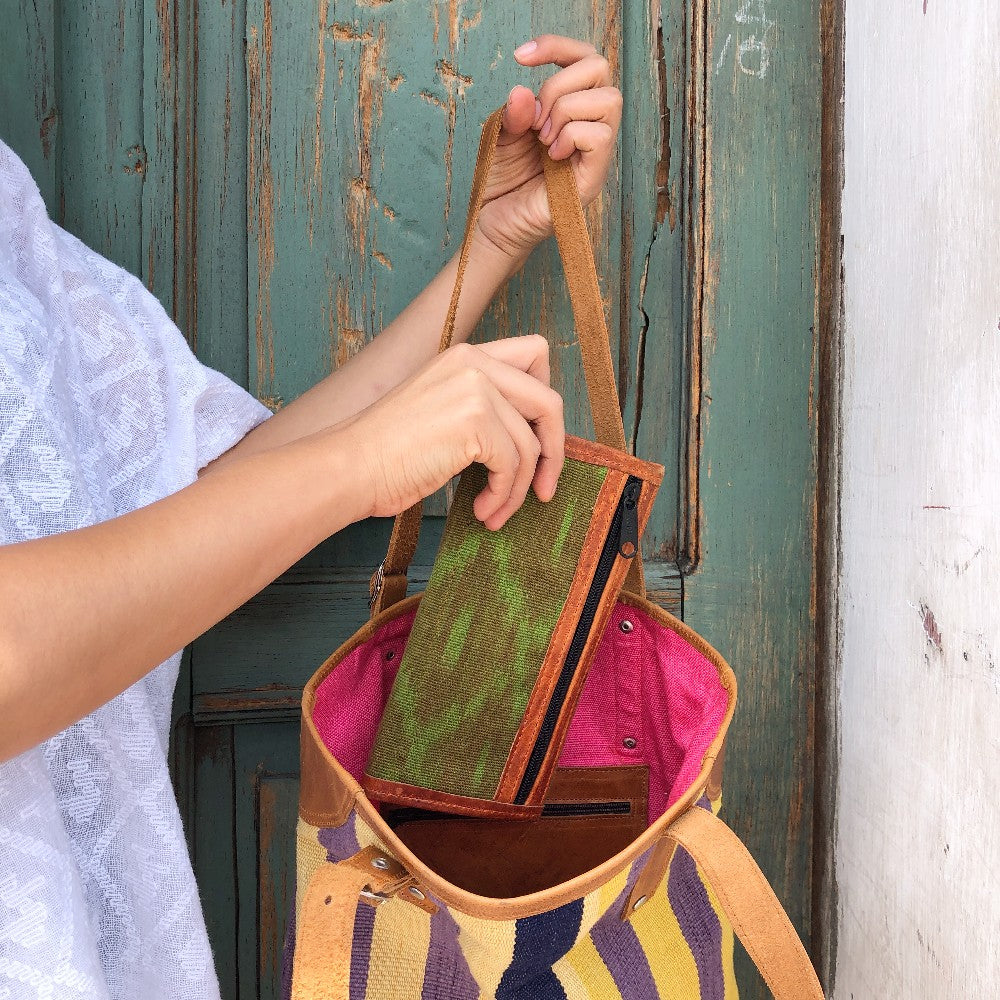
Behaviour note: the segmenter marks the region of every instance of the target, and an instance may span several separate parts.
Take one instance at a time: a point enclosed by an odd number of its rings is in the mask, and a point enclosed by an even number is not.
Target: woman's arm
[[[452,340],[460,344],[468,338],[499,288],[521,268],[535,246],[550,235],[552,225],[537,144],[540,137],[553,159],[571,159],[583,203],[591,203],[603,187],[614,152],[622,107],[622,94],[612,85],[610,65],[590,44],[561,36],[543,35],[519,48],[514,55],[525,66],[555,65],[562,67],[545,81],[537,96],[525,86],[514,87],[506,105],[503,127],[484,196],[484,205],[471,247]],[[427,362],[437,350],[457,271],[457,253],[417,298],[361,352],[335,372],[259,426],[209,468],[277,446],[336,423],[364,409]]]
[[[552,496],[563,460],[562,400],[548,385],[547,345],[541,338],[527,337],[482,347],[459,346],[438,357],[358,417],[280,447],[233,459],[187,488],[145,508],[98,525],[0,548],[0,761],[17,755],[102,705],[252,596],[328,535],[363,516],[391,516],[434,491],[475,460],[490,468],[489,483],[476,501],[476,514],[495,529],[521,504],[530,485],[545,500]]]
[[[458,268],[457,253],[417,297],[365,348],[320,382],[258,426],[229,451],[207,467],[212,471],[230,461],[296,440],[355,415],[405,380],[436,354]],[[479,237],[472,244],[455,323],[454,343],[465,343],[498,289],[523,265],[527,252],[513,257]]]

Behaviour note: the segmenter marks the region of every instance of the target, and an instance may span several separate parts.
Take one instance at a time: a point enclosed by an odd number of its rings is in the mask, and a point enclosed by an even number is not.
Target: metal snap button
[[[627,749],[632,750],[636,748],[637,744],[636,738],[628,737],[623,740],[623,746]]]
[[[619,626],[621,632],[627,634],[633,631],[634,626],[632,622],[628,620],[622,620]]]
[[[384,871],[389,869],[390,863],[386,858],[379,856],[372,858],[371,864],[373,868]]]
[[[410,894],[414,897],[419,900],[423,900],[426,898],[424,893],[415,886],[411,886],[408,890]]]

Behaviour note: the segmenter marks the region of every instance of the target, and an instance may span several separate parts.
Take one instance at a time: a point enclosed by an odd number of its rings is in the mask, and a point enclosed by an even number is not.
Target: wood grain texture
[[[5,45],[0,63],[0,138],[18,153],[31,171],[52,216],[58,211],[57,183],[57,149],[59,129],[59,110],[57,105],[58,67],[57,37],[55,31],[55,18],[59,0],[18,0],[9,26],[13,29],[10,44]]]
[[[932,1],[922,5],[849,7],[846,36],[844,246],[845,330],[841,728],[837,860],[840,907],[835,997],[993,997],[1000,979],[999,921],[1000,829],[995,815],[1000,792],[1000,628],[995,599],[1000,571],[1000,296],[1000,243],[997,232],[1000,185],[995,148],[1000,122],[1000,8],[989,0],[972,0],[958,7]]]
[[[690,24],[693,58],[703,92],[703,121],[692,125],[704,129],[701,224],[689,223],[697,305],[692,303],[689,371],[691,395],[687,495],[698,534],[687,554],[694,566],[685,580],[685,619],[727,655],[740,681],[740,701],[727,753],[725,817],[749,846],[808,944],[811,906],[812,782],[815,639],[814,573],[817,454],[816,364],[817,264],[821,123],[819,7],[814,3],[779,4],[769,0],[711,0]],[[767,995],[746,962],[739,971],[744,996]]]

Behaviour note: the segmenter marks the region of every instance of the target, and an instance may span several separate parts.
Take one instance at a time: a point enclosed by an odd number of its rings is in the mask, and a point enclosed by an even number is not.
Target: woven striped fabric
[[[448,908],[432,896],[439,909],[433,915],[396,898],[374,906],[361,899],[356,906],[350,970],[350,1000],[657,1000],[736,1000],[738,994],[733,969],[733,933],[716,896],[689,855],[678,848],[667,874],[652,897],[627,920],[620,919],[624,904],[649,855],[643,855],[599,889],[555,909],[516,920],[496,920],[473,917]],[[345,860],[371,844],[386,849],[371,829],[354,813],[338,828],[320,828],[298,821],[297,900],[302,900],[308,882],[320,864]],[[291,960],[295,944],[295,919],[293,912],[286,942],[283,998],[291,997]],[[705,798],[698,805],[713,808]]]

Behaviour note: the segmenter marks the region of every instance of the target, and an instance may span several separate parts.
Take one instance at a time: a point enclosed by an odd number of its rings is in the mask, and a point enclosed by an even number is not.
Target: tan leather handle
[[[597,441],[621,451],[627,451],[607,328],[593,253],[574,174],[569,160],[552,161],[544,144],[538,143],[554,229],[568,285]],[[439,345],[439,352],[450,347],[468,257],[502,126],[504,108],[499,108],[487,118],[482,131],[455,282]],[[408,569],[415,553],[422,517],[422,503],[418,502],[396,517],[385,560],[371,581],[373,616],[406,596]],[[623,589],[644,598],[645,594],[641,558],[637,555],[631,562]]]
[[[757,967],[776,1000],[823,1000],[824,994],[809,958],[792,924],[760,869],[745,846],[726,824],[708,810],[696,807],[690,809],[669,827],[662,847],[669,851],[673,843],[681,846],[690,854],[709,882],[745,949]]]

